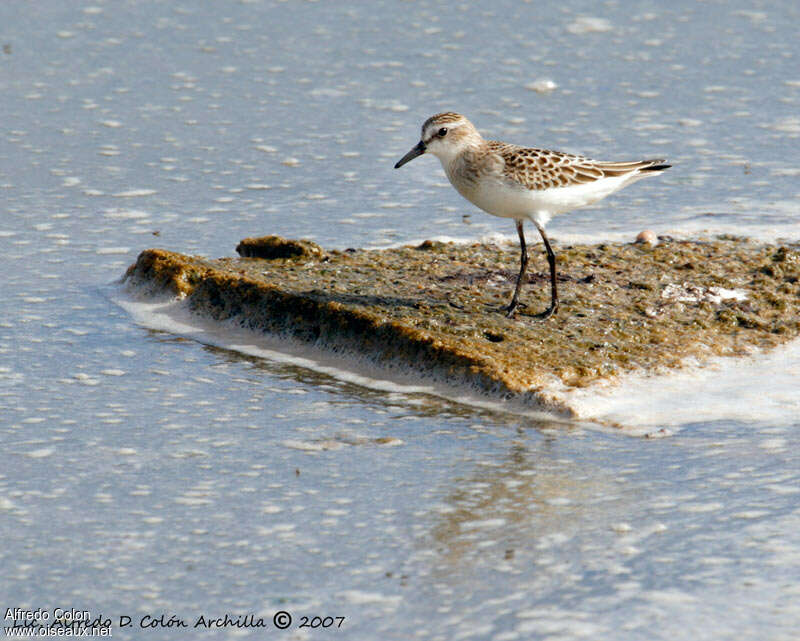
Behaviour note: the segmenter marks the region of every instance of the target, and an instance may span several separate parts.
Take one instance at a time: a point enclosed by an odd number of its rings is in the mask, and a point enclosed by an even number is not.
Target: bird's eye
[[[448,130],[449,129],[442,127],[444,128],[439,129],[438,134],[439,137],[443,137],[447,134]]]

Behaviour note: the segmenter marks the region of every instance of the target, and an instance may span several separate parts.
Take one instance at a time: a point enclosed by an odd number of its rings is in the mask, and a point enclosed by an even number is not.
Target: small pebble
[[[658,238],[654,231],[648,229],[640,232],[637,236],[635,242],[637,244],[647,244],[651,246],[656,246],[658,243]]]

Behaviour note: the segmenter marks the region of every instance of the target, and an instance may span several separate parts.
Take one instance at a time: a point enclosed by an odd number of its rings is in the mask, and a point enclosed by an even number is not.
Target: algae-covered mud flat
[[[511,399],[569,417],[580,415],[570,401],[571,390],[612,383],[627,373],[660,374],[717,356],[743,356],[784,343],[800,334],[800,253],[796,245],[769,245],[731,236],[699,241],[662,238],[657,244],[619,243],[560,246],[558,252],[562,309],[550,321],[537,321],[533,312],[545,305],[548,294],[546,264],[533,269],[522,293],[526,306],[511,320],[502,313],[516,274],[514,246],[433,242],[382,250],[325,250],[312,242],[270,237],[244,239],[237,248],[242,257],[212,260],[155,249],[143,251],[124,277],[129,287],[149,295],[180,297],[198,315],[303,342],[337,354],[363,357],[388,371],[400,369],[456,387],[466,385],[486,395]]]

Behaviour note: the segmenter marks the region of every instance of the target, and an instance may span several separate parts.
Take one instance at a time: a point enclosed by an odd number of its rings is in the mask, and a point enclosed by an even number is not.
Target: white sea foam
[[[703,364],[689,363],[679,371],[658,375],[630,374],[614,384],[598,385],[567,392],[568,403],[580,415],[598,420],[638,426],[678,426],[691,423],[726,419],[777,425],[795,423],[800,415],[800,391],[797,386],[800,375],[800,339],[769,352],[738,358],[715,358]]]
[[[557,84],[552,80],[548,78],[543,78],[525,85],[525,88],[529,90],[544,94],[552,93],[557,88]]]
[[[588,33],[601,33],[611,31],[613,28],[611,24],[607,19],[594,17],[582,16],[577,18],[567,26],[567,31],[572,34],[580,35]]]
[[[793,116],[789,116],[776,121],[769,127],[777,131],[788,134],[792,137],[800,135],[800,118]]]
[[[130,198],[148,196],[156,194],[158,190],[150,189],[131,189],[112,194],[114,197],[123,198]]]
[[[766,204],[759,204],[745,199],[719,207],[712,205],[686,207],[681,210],[684,220],[663,225],[654,222],[647,225],[659,236],[665,236],[681,240],[712,239],[722,235],[745,236],[758,242],[771,243],[796,240],[800,237],[800,228],[797,223],[798,205],[794,200],[776,200]],[[594,224],[578,229],[566,218],[559,217],[548,225],[549,240],[562,244],[590,244],[608,242],[634,242],[637,235],[644,227],[637,229],[600,229]],[[475,242],[518,245],[518,237],[512,225],[508,225],[509,233],[493,231],[478,237],[474,235],[436,235],[385,243],[374,243],[364,247],[368,249],[387,249],[411,245],[417,245],[426,240],[464,244],[470,244]],[[526,236],[529,246],[541,242],[537,231],[526,226]],[[737,218],[746,212],[759,212],[759,220],[748,220],[745,227]],[[388,209],[388,203],[381,206]],[[400,207],[400,203],[392,205]]]
[[[477,242],[502,246],[506,245],[512,247],[518,252],[519,242],[516,234],[505,234],[497,232],[491,232],[477,238],[464,236],[438,235],[422,237],[411,240],[406,240],[399,242],[382,242],[364,245],[364,249],[372,250],[379,249],[391,249],[407,246],[416,246],[425,241],[452,243],[456,245],[465,245]],[[600,236],[592,233],[570,232],[560,232],[548,233],[550,240],[554,245],[554,251],[558,251],[557,245],[563,246],[572,244],[617,243],[633,243],[637,234],[626,231],[615,232],[607,231]],[[774,228],[769,231],[765,230],[763,235],[755,240],[766,242],[774,242],[788,237],[778,232]],[[673,231],[658,232],[658,234],[681,240],[696,239],[697,235],[690,233],[680,233]],[[530,252],[536,251],[531,248],[542,243],[537,234],[529,238],[526,232],[527,245]],[[727,231],[717,231],[707,234],[707,238],[713,238],[719,235],[735,233],[731,230]]]

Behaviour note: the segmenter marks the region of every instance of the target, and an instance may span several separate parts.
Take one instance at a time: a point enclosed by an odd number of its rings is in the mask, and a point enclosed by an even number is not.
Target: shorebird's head
[[[443,164],[447,164],[467,147],[480,143],[482,138],[470,121],[460,114],[452,112],[445,112],[433,116],[427,119],[422,127],[421,138],[418,144],[396,163],[395,168],[398,168],[420,155],[430,153],[438,157]]]

